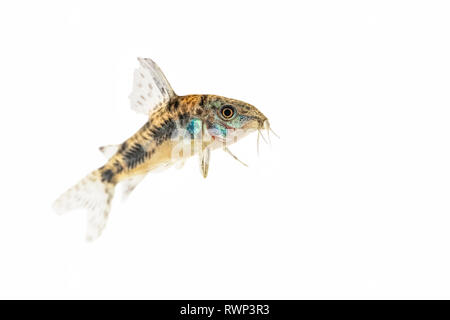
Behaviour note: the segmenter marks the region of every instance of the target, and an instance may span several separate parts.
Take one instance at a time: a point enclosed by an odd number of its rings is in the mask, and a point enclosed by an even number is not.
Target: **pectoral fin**
[[[207,138],[208,132],[207,126],[205,122],[203,122],[202,125],[199,139],[200,141],[196,140],[196,146],[199,156],[200,163],[200,167],[203,177],[206,178],[208,174],[209,165],[210,157],[210,149],[205,142],[206,138]]]
[[[200,168],[202,172],[203,177],[206,178],[208,174],[209,165],[210,155],[210,149],[208,148],[204,148],[206,149],[202,149],[200,155],[199,153],[200,164]]]

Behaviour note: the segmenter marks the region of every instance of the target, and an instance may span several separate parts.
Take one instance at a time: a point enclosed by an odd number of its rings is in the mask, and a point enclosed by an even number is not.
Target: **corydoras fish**
[[[106,164],[91,173],[59,197],[54,203],[54,207],[59,214],[73,209],[86,208],[88,212],[87,241],[99,237],[105,227],[116,185],[120,183],[124,184],[125,195],[130,193],[149,171],[162,167],[166,167],[177,162],[181,162],[194,155],[199,155],[201,173],[206,177],[208,172],[210,155],[211,150],[221,148],[239,161],[227,147],[253,131],[258,131],[258,142],[262,129],[270,130],[268,119],[255,107],[245,102],[215,95],[197,95],[177,96],[160,69],[152,60],[139,58],[140,67],[135,70],[133,90],[129,97],[132,109],[148,115],[148,121],[131,137],[119,145],[111,145],[99,148],[109,159]]]

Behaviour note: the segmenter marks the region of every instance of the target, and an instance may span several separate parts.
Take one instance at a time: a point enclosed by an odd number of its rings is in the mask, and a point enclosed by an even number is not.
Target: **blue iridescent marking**
[[[193,136],[197,135],[201,130],[202,122],[200,119],[194,118],[188,124],[186,130]]]

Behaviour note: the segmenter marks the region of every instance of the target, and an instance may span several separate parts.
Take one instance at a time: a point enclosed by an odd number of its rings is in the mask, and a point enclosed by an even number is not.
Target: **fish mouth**
[[[270,125],[269,122],[267,118],[262,118],[264,119],[259,119],[258,122],[258,130],[261,130],[266,129],[271,126]]]

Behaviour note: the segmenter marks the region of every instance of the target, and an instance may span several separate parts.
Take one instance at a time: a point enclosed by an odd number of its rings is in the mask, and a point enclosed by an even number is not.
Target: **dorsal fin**
[[[133,89],[129,97],[131,106],[134,111],[148,115],[152,110],[161,105],[167,103],[170,99],[176,95],[161,70],[153,60],[146,58],[138,58],[140,65],[140,67],[134,71],[134,80]]]

